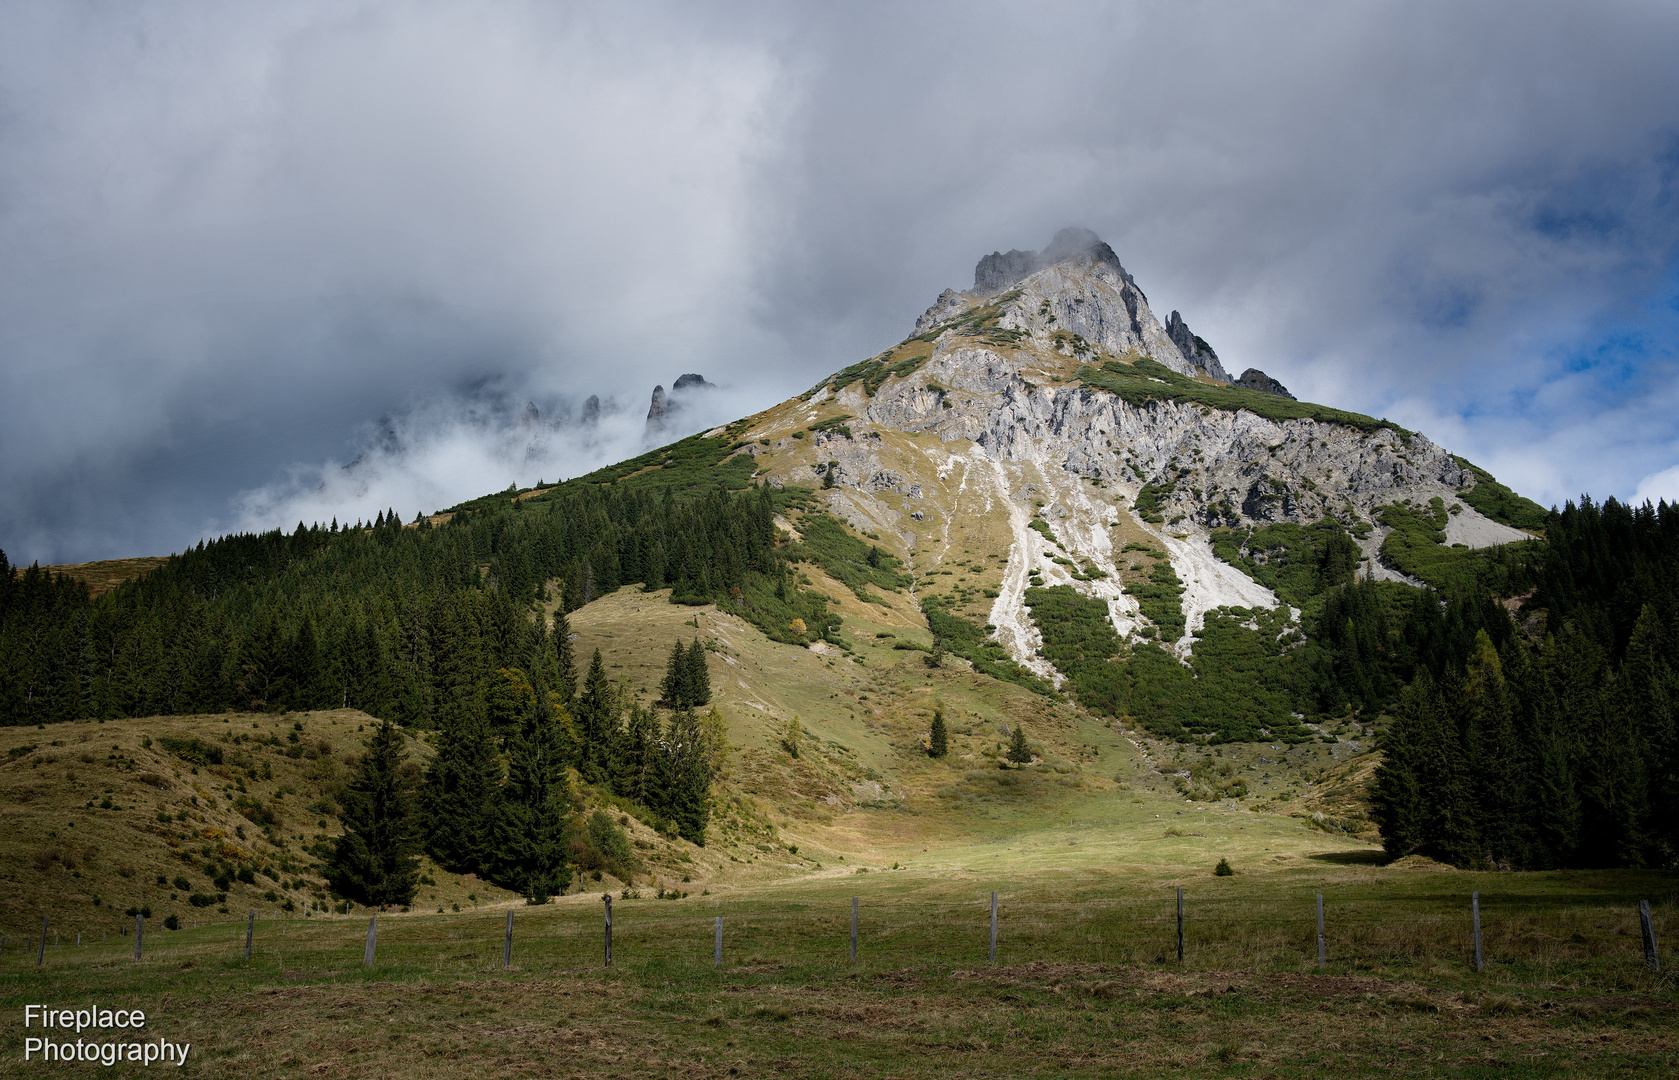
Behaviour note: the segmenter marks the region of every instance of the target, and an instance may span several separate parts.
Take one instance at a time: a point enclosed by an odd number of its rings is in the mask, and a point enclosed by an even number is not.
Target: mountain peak
[[[993,252],[977,261],[973,290],[963,293],[947,289],[915,323],[914,337],[952,325],[985,304],[1001,305],[1000,328],[1060,353],[1083,357],[1093,350],[1117,358],[1135,353],[1152,358],[1181,373],[1228,383],[1230,379],[1209,343],[1192,333],[1176,311],[1164,327],[1150,309],[1147,297],[1107,243],[1089,229],[1071,227],[1060,230],[1042,251]]]
[[[1119,261],[1111,247],[1092,231],[1081,227],[1069,227],[1060,230],[1041,252],[1032,252],[1015,249],[1005,253],[995,252],[980,259],[975,268],[974,293],[985,294],[999,292],[1041,269],[1061,263],[1085,257],[1110,264],[1125,281],[1134,283]]]

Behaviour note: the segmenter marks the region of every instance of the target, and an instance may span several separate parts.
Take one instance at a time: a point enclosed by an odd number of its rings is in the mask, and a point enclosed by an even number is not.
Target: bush
[[[595,871],[597,875],[603,870],[628,883],[638,866],[629,838],[620,825],[603,809],[597,808],[589,817],[585,828],[586,840],[577,854],[578,862],[583,868]]]
[[[163,924],[165,929],[170,930],[180,930],[180,925],[178,917],[174,915],[166,917]]]
[[[191,886],[190,881],[183,876],[177,876],[173,880],[172,884],[174,888],[182,892],[191,892]],[[160,884],[163,883],[162,875],[159,875]]]
[[[1234,876],[1234,870],[1230,865],[1227,858],[1221,858],[1213,871],[1215,876]]]
[[[188,897],[189,903],[196,907],[206,907],[214,905],[217,901],[216,896],[197,893],[193,893]]]

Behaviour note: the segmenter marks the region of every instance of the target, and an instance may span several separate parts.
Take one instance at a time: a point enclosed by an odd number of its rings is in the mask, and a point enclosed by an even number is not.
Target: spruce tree
[[[692,704],[690,697],[690,663],[687,651],[679,640],[673,643],[667,663],[666,673],[661,683],[661,703],[671,708],[681,708]]]
[[[600,651],[596,648],[574,709],[579,741],[579,769],[585,780],[591,783],[605,783],[611,780],[615,734],[620,710],[616,693],[605,675]]]
[[[692,710],[684,709],[671,718],[664,737],[659,771],[658,810],[673,823],[681,837],[703,847],[709,816],[712,773],[708,756],[708,735]]]
[[[1006,756],[1008,761],[1019,764],[1029,764],[1032,758],[1031,752],[1027,745],[1023,725],[1018,720],[1014,726]]]
[[[527,717],[536,707],[536,694],[523,672],[517,669],[502,668],[493,675],[484,694],[487,725],[492,736],[506,744],[523,726]]]
[[[935,708],[932,720],[929,738],[928,751],[929,756],[936,759],[945,757],[948,752],[948,734],[942,708]]]
[[[685,705],[696,707],[710,704],[711,692],[708,669],[704,647],[697,636],[693,641],[688,652],[687,663],[687,677],[689,697]]]
[[[490,870],[494,882],[520,891],[530,904],[545,904],[552,895],[562,892],[571,879],[567,862],[571,798],[566,776],[566,756],[562,727],[570,724],[555,699],[541,706],[530,696],[518,730],[510,743],[508,777],[497,802]]]
[[[439,864],[452,871],[481,873],[490,859],[501,766],[496,747],[482,715],[460,714],[449,720],[439,733],[434,756],[427,771],[423,802],[426,810],[426,848]]]
[[[329,860],[326,875],[334,892],[367,905],[409,905],[417,888],[416,827],[413,771],[408,766],[403,734],[387,720],[376,728],[348,786],[342,819],[345,827]]]
[[[577,683],[575,656],[569,625],[562,602],[555,612],[553,628],[553,640],[558,670],[558,689],[563,703],[569,706],[575,694]]]

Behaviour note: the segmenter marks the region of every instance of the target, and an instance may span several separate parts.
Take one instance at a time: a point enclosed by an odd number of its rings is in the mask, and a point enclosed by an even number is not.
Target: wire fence
[[[1554,977],[1591,968],[1613,977],[1673,970],[1672,950],[1661,952],[1676,899],[1641,900],[1432,892],[1407,897],[1220,893],[1207,897],[1180,889],[1167,894],[1052,901],[985,892],[968,899],[838,896],[810,902],[686,898],[677,902],[606,896],[595,902],[481,909],[455,914],[397,913],[281,918],[256,912],[170,931],[139,915],[113,932],[64,934],[46,916],[37,931],[0,935],[0,967],[50,968],[129,956],[139,962],[193,959],[275,965],[285,974],[342,973],[349,967],[440,971],[514,968],[574,969],[653,964],[727,968],[837,964],[984,966],[1047,962],[1180,966],[1199,969],[1483,971],[1489,967]]]

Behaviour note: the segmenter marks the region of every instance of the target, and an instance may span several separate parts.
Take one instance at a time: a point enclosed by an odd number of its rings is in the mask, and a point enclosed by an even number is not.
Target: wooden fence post
[[[997,939],[998,895],[994,890],[990,898],[989,962],[994,965],[996,961]]]
[[[1317,931],[1316,938],[1318,958],[1318,964],[1321,968],[1326,962],[1326,946],[1324,928],[1324,903],[1322,893],[1316,895],[1316,923]]]
[[[612,899],[610,893],[605,893],[602,897],[605,907],[604,952],[604,967],[610,967],[612,962]]]
[[[143,924],[144,916],[137,914],[135,918],[135,930],[134,957],[137,961],[142,959]]]
[[[850,938],[850,962],[855,964],[857,960],[858,938],[858,896],[852,896],[851,911]]]
[[[1653,972],[1659,973],[1661,969],[1658,951],[1648,900],[1639,900],[1639,911],[1646,966]]]
[[[1176,908],[1177,928],[1176,949],[1177,961],[1182,964],[1184,956],[1184,907],[1183,890],[1181,886],[1176,888]]]
[[[505,970],[511,967],[511,960],[514,922],[514,909],[509,909],[507,913],[504,937],[504,947],[503,966]]]
[[[252,944],[254,932],[254,909],[250,909],[248,914],[247,931],[245,942],[244,958],[247,962],[251,959]]]
[[[364,953],[364,966],[369,967],[374,966],[376,951],[376,914],[370,916]]]
[[[723,925],[723,917],[719,914],[715,920],[714,943],[714,967],[720,968],[722,957]]]
[[[1472,896],[1472,926],[1473,930],[1474,970],[1478,973],[1483,970],[1483,953],[1479,910],[1478,891],[1473,891]]]
[[[48,925],[48,918],[44,916],[43,920],[38,952],[37,967],[40,968],[44,961],[44,955]]]

